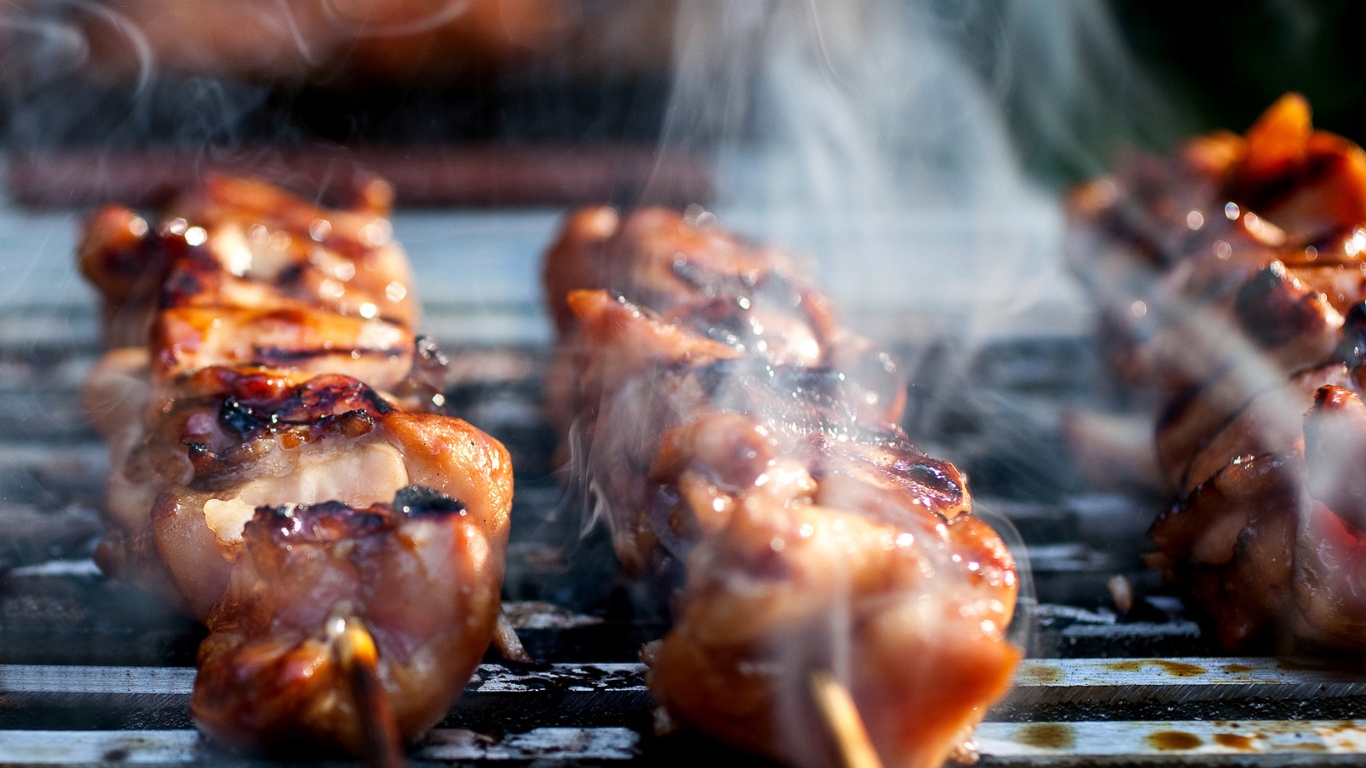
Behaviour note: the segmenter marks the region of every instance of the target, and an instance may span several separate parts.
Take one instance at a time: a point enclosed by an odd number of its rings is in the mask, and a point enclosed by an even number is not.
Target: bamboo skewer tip
[[[810,687],[813,699],[824,723],[835,744],[844,768],[882,768],[882,763],[873,746],[849,690],[828,671],[818,670],[810,675]]]
[[[364,734],[366,765],[370,768],[403,768],[406,764],[401,736],[391,703],[379,677],[378,652],[373,637],[364,623],[358,620],[347,620],[342,630],[336,634],[336,647],[337,659],[356,706]]]

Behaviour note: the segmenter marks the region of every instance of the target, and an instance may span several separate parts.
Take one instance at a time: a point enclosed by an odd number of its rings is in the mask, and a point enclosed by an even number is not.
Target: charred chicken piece
[[[497,620],[502,571],[502,540],[460,502],[427,487],[406,486],[388,503],[358,508],[337,502],[257,508],[241,532],[241,555],[233,564],[226,592],[205,619],[210,632],[199,651],[199,671],[191,707],[195,720],[220,742],[306,754],[319,748],[365,754],[371,749],[365,732],[386,705],[404,742],[429,729],[449,710],[482,657]],[[360,630],[375,646],[372,659],[352,659],[347,636]],[[351,682],[354,674],[370,675],[381,696]]]
[[[699,728],[729,742],[795,765],[839,765],[842,761],[808,697],[810,671],[843,668],[849,688],[871,738],[885,765],[937,766],[970,735],[989,704],[1005,694],[1020,653],[1000,639],[1015,598],[1014,565],[993,531],[972,517],[939,526],[894,525],[834,506],[803,505],[794,508],[766,501],[747,501],[723,530],[703,540],[690,562],[690,578],[675,626],[654,655],[650,687],[676,720]],[[978,581],[963,578],[963,566],[952,562],[953,553],[969,557]]]
[[[812,674],[833,670],[849,688],[880,757],[890,766],[935,766],[965,743],[990,704],[1004,694],[1020,653],[1004,640],[1018,585],[1014,562],[996,534],[973,516],[965,478],[951,465],[921,455],[898,427],[906,386],[892,358],[835,326],[828,306],[780,252],[746,244],[703,218],[652,209],[622,217],[605,208],[574,213],[546,262],[547,294],[561,334],[549,405],[572,450],[578,481],[591,488],[611,527],[615,551],[629,570],[677,587],[674,630],[648,653],[650,689],[672,719],[777,760],[804,766],[839,765],[835,744],[822,727],[809,689]]]
[[[173,591],[158,586],[155,591],[179,593],[191,613],[203,619],[223,594],[231,564],[241,554],[242,528],[257,507],[337,501],[359,507],[385,502],[404,486],[420,483],[465,503],[472,519],[499,548],[506,539],[511,496],[511,463],[501,444],[462,421],[442,415],[404,413],[359,381],[333,373],[298,382],[254,369],[206,368],[182,383],[182,395],[172,400],[110,482],[107,505],[114,533],[100,545],[98,562],[115,575],[156,573],[159,564],[173,584]],[[136,553],[152,553],[156,562],[138,562]]]
[[[210,635],[202,647],[191,712],[205,732],[232,747],[284,752],[320,749],[389,756],[439,719],[456,699],[495,634],[512,493],[511,460],[501,444],[468,424],[439,413],[445,360],[430,342],[414,337],[407,324],[416,314],[401,253],[390,240],[382,187],[364,189],[369,201],[351,213],[322,211],[260,182],[216,177],[182,200],[150,233],[142,218],[112,208],[95,215],[82,250],[82,266],[104,292],[115,335],[137,331],[148,346],[115,348],[95,368],[82,390],[83,406],[109,446],[113,470],[106,488],[106,533],[95,556],[104,571],[152,592],[207,623]],[[366,291],[387,287],[387,305]]]
[[[1156,433],[1156,457],[1179,500],[1151,529],[1158,551],[1152,560],[1170,579],[1186,586],[1228,651],[1366,650],[1366,620],[1359,590],[1360,543],[1366,535],[1366,490],[1358,480],[1366,437],[1366,410],[1360,405],[1366,302],[1366,151],[1341,137],[1312,129],[1307,102],[1293,93],[1276,102],[1243,137],[1223,132],[1191,140],[1171,158],[1139,158],[1114,176],[1087,184],[1072,197],[1071,258],[1108,307],[1114,352],[1134,382],[1155,390],[1162,406]]]

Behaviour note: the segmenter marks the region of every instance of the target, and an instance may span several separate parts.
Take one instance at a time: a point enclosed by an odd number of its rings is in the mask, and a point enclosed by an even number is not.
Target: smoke
[[[1042,332],[1090,333],[1095,306],[1062,262],[1064,221],[1059,189],[1110,166],[1127,145],[1163,145],[1182,133],[1185,124],[1130,56],[1107,6],[1099,1],[950,3],[927,0],[834,0],[826,2],[726,2],[682,5],[677,18],[674,81],[662,139],[663,150],[710,152],[717,186],[713,208],[723,223],[762,241],[789,246],[808,262],[848,326],[898,348],[915,383],[912,437],[932,440],[950,409],[979,392],[970,366],[991,341]],[[1015,419],[993,423],[988,440],[1009,454],[1040,440]],[[1049,468],[1053,476],[1064,477],[1066,468]]]
[[[1026,311],[1077,317],[1084,303],[1060,265],[1062,220],[1052,184],[1105,168],[1114,157],[1117,136],[1144,143],[1166,140],[1179,125],[1156,90],[1132,64],[1105,6],[1098,2],[1043,4],[1011,1],[967,4],[921,1],[841,0],[818,3],[768,2],[686,4],[679,9],[673,89],[663,136],[663,148],[712,150],[721,220],[755,237],[794,246],[813,260],[827,290],[865,327],[894,316],[901,325],[943,320],[966,343],[1009,326]],[[1045,166],[1042,173],[1028,174],[1025,162]]]
[[[18,13],[17,9],[0,7],[0,86],[8,88],[44,82],[73,72],[84,63],[89,52],[87,40],[73,26],[58,19]]]

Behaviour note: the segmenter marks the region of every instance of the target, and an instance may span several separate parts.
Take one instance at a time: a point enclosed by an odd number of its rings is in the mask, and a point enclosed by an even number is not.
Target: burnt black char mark
[[[1247,282],[1236,296],[1234,309],[1243,327],[1255,342],[1264,347],[1276,346],[1313,331],[1322,321],[1321,312],[1315,307],[1316,295],[1305,290],[1292,279],[1281,262],[1275,260]]]
[[[398,521],[389,504],[377,504],[364,508],[355,508],[338,501],[329,501],[311,505],[259,506],[244,530],[244,537],[255,538],[263,528],[278,543],[330,543],[350,539],[358,539],[385,533],[396,527]]]
[[[1337,174],[1346,173],[1341,166],[1349,162],[1349,154],[1332,152],[1321,154],[1309,154],[1303,165],[1290,172],[1283,172],[1275,178],[1244,179],[1234,175],[1225,193],[1228,199],[1240,203],[1243,207],[1260,211],[1274,207],[1301,189],[1315,185]]]
[[[803,293],[787,276],[772,270],[761,272],[743,271],[736,273],[710,271],[681,255],[670,264],[674,275],[707,298],[764,298],[776,305],[796,308],[803,303]]]
[[[340,374],[322,374],[311,379],[298,388],[278,412],[280,419],[287,421],[304,422],[322,415],[332,415],[354,410],[364,411],[377,419],[396,410],[373,389],[356,379]]]
[[[161,288],[159,299],[159,309],[192,306],[202,301],[205,294],[214,295],[219,291],[223,278],[223,267],[206,245],[192,246],[185,239],[184,234],[176,234],[168,230],[161,230],[157,236],[148,240],[148,250],[156,252],[165,265],[166,272]]]
[[[1352,307],[1347,313],[1342,331],[1341,339],[1335,353],[1335,357],[1351,369],[1355,369],[1366,363],[1366,301]]]
[[[246,438],[255,432],[263,426],[274,426],[278,421],[273,414],[258,414],[256,410],[250,406],[243,403],[235,397],[229,397],[225,398],[219,410],[218,421],[224,430],[239,438]]]
[[[379,349],[351,348],[336,347],[304,349],[254,346],[251,359],[262,365],[284,367],[321,357],[340,356],[349,356],[353,358],[361,356],[395,359],[402,357],[404,351],[400,349],[385,350]]]
[[[466,508],[465,504],[439,491],[425,486],[409,485],[399,490],[396,494],[392,507],[398,512],[409,517],[454,514],[465,514]]]
[[[293,287],[302,284],[307,268],[306,264],[295,262],[287,265],[280,270],[277,274],[275,280],[276,285],[283,287]]]
[[[225,430],[236,436],[243,438],[289,426],[310,426],[322,428],[344,417],[352,420],[363,419],[372,424],[395,409],[376,392],[358,380],[339,374],[322,374],[304,383],[282,398],[262,401],[253,399],[249,393],[226,395],[219,406],[218,421]]]
[[[132,244],[103,251],[101,262],[103,270],[131,282],[136,282],[139,286],[152,285],[158,286],[162,283],[167,265],[167,257],[156,238],[145,235]]]
[[[276,437],[296,445],[335,435],[354,440],[371,432],[382,417],[395,409],[366,384],[341,374],[322,374],[293,389],[281,389],[262,376],[239,376],[227,371],[228,393],[219,396],[216,421],[226,434],[238,441],[216,452],[203,442],[186,440],[187,455],[194,469],[193,486],[207,491],[235,483],[238,473],[277,447]]]
[[[258,533],[263,526],[278,543],[329,543],[350,539],[357,539],[387,533],[411,518],[435,518],[466,514],[465,504],[434,489],[417,485],[409,485],[398,491],[392,504],[374,504],[360,509],[334,500],[311,505],[259,506],[248,526],[257,526],[247,532],[248,536]]]

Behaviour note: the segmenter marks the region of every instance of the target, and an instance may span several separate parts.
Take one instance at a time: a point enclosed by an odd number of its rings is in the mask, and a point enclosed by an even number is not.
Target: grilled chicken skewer
[[[1014,562],[995,532],[971,515],[965,478],[951,465],[919,454],[896,425],[904,403],[904,381],[892,358],[835,325],[828,302],[784,254],[741,241],[703,218],[661,210],[641,210],[623,219],[611,209],[588,209],[571,216],[545,267],[546,294],[561,337],[549,393],[552,418],[565,433],[575,472],[607,516],[619,558],[634,572],[682,581],[670,634],[647,651],[650,689],[673,721],[698,728],[739,746],[796,765],[837,765],[840,755],[812,698],[812,675],[832,674],[848,688],[879,756],[888,766],[935,766],[951,755],[964,756],[976,722],[1005,691],[1020,653],[1004,639],[1018,588]]]
[[[111,350],[88,378],[82,397],[91,420],[109,445],[114,470],[107,485],[106,534],[96,553],[102,570],[157,594],[205,622],[211,632],[201,648],[191,712],[202,729],[226,745],[281,752],[316,748],[390,754],[396,745],[375,743],[386,734],[409,741],[434,724],[454,703],[496,632],[512,490],[510,460],[501,444],[463,421],[439,414],[443,357],[407,325],[416,315],[403,256],[390,239],[380,192],[368,190],[369,208],[325,212],[259,182],[215,177],[180,201],[153,227],[131,211],[108,208],[95,215],[81,248],[82,268],[104,292],[110,343],[141,334],[145,345]]]
[[[1161,407],[1155,441],[1158,464],[1179,501],[1151,529],[1159,553],[1152,560],[1172,580],[1185,585],[1209,617],[1223,646],[1231,651],[1366,650],[1366,603],[1355,596],[1366,519],[1360,518],[1363,427],[1358,415],[1366,344],[1366,151],[1341,137],[1312,129],[1307,102],[1293,93],[1276,102],[1242,137],[1222,131],[1190,140],[1170,158],[1140,157],[1112,177],[1096,180],[1072,195],[1069,252],[1077,270],[1106,304],[1122,367],[1135,383],[1157,392]]]

